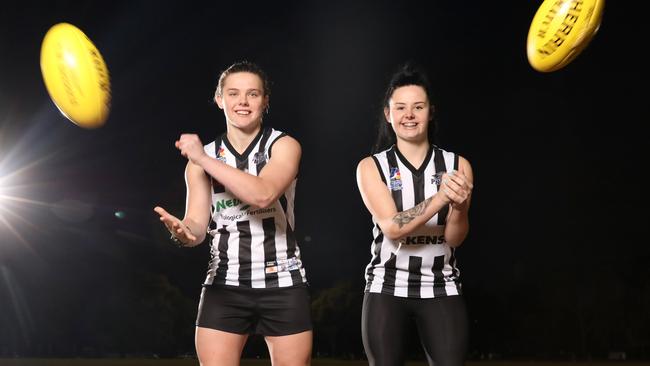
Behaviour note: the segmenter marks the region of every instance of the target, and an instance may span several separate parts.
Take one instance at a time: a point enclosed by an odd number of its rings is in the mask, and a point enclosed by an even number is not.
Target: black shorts
[[[288,287],[262,289],[220,285],[204,285],[201,295],[196,323],[197,327],[204,327],[239,334],[258,334],[266,336],[280,336],[294,334],[312,329],[310,298],[307,283]]]

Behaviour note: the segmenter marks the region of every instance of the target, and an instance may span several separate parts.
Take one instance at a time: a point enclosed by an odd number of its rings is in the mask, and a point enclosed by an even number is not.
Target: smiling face
[[[249,131],[255,129],[261,124],[263,113],[268,105],[268,95],[266,95],[263,82],[259,76],[253,73],[247,72],[236,72],[227,76],[219,93],[215,96],[215,100],[219,108],[223,109],[228,125],[240,129]]]
[[[414,85],[407,85],[395,89],[384,112],[386,119],[391,125],[398,139],[414,142],[419,142],[427,138],[427,133],[431,115],[431,110],[429,100],[426,92],[423,87]]]

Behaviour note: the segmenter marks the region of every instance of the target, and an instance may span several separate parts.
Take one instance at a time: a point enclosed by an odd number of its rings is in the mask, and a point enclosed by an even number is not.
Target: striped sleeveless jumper
[[[217,179],[211,178],[212,193],[211,220],[208,231],[211,236],[211,257],[204,285],[217,284],[253,288],[274,288],[291,286],[307,282],[305,270],[302,264],[299,247],[294,234],[294,197],[296,183],[295,179],[277,201],[267,208],[255,208],[241,201],[225,188]],[[286,134],[268,127],[263,127],[243,153],[239,154],[232,146],[225,133],[218,139],[205,146],[205,151],[209,156],[247,173],[258,176],[271,157],[271,151],[274,143]]]
[[[387,294],[400,297],[415,298],[430,298],[461,294],[460,272],[456,264],[455,249],[447,245],[444,235],[446,217],[450,208],[446,205],[443,209],[409,235],[399,240],[392,240],[384,236],[377,222],[373,219],[373,232],[374,240],[371,247],[372,258],[366,269],[366,292]],[[441,183],[434,176],[436,172],[458,169],[458,156],[432,145],[419,170],[412,166],[394,145],[388,149],[372,156],[382,179],[390,191],[398,212],[412,208],[437,192]]]

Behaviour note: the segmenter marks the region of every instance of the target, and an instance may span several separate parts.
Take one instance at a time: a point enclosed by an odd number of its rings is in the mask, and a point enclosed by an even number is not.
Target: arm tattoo
[[[393,222],[399,225],[399,229],[413,220],[418,216],[422,215],[427,207],[431,202],[433,197],[429,197],[429,198],[420,203],[412,208],[399,213],[392,218]]]

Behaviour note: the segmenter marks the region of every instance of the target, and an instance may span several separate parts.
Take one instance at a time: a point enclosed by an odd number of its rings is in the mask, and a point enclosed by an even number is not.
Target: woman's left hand
[[[447,196],[451,200],[451,204],[454,209],[462,210],[466,207],[473,188],[472,182],[460,171],[454,170],[454,171],[445,175],[443,182],[442,188]]]
[[[206,157],[207,157],[202,143],[197,134],[182,134],[179,139],[175,143],[176,148],[180,150],[181,154],[182,155],[187,158],[193,163],[201,166],[200,161]]]
[[[184,224],[181,220],[174,216],[170,214],[160,206],[156,206],[153,211],[157,212],[160,216],[160,221],[166,226],[168,230],[171,234],[173,239],[174,239],[182,245],[180,246],[186,246],[192,243],[197,240],[196,236],[192,232],[188,225]]]

